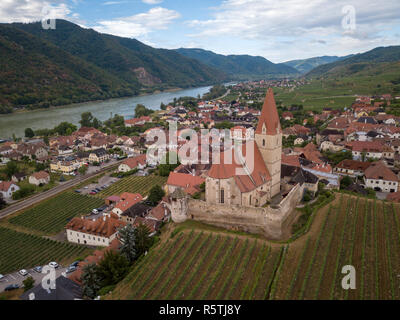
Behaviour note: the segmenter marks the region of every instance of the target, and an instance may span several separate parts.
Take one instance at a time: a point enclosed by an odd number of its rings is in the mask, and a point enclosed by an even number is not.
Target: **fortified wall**
[[[202,200],[189,199],[181,194],[175,197],[172,195],[170,205],[172,220],[177,223],[183,222],[189,219],[194,220],[228,229],[253,233],[261,234],[270,239],[281,239],[283,235],[283,231],[284,223],[295,214],[295,208],[302,198],[304,186],[297,184],[289,193],[278,205],[260,208],[258,207],[245,207],[237,205],[223,205],[215,204],[211,205]]]

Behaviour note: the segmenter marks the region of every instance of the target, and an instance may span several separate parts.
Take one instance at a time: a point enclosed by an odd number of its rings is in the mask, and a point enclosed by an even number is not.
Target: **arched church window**
[[[264,147],[265,145],[265,139],[263,139],[263,143],[262,143]]]

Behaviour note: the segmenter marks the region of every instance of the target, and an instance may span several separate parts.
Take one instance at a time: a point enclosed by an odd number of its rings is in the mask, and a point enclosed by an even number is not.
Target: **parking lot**
[[[3,292],[6,287],[12,284],[16,284],[20,286],[21,288],[23,285],[23,281],[30,276],[35,280],[35,286],[41,283],[41,282],[43,278],[46,274],[37,272],[32,269],[27,269],[25,270],[29,273],[27,275],[23,276],[18,272],[17,272],[10,274],[4,275],[3,274],[4,278],[0,280],[0,292]],[[66,267],[59,266],[56,270],[56,278],[60,276],[61,275],[66,275]]]
[[[102,187],[105,186],[109,186],[118,181],[120,179],[111,177],[109,175],[105,175],[98,180],[98,183],[93,183],[86,186],[80,189],[77,189],[80,193],[85,195],[90,194],[91,191],[97,188],[103,190],[101,189],[106,189]]]

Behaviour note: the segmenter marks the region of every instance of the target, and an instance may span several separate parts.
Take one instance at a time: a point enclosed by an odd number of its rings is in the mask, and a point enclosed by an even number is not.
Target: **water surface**
[[[171,92],[166,92],[149,95],[95,102],[82,103],[58,107],[47,109],[43,109],[5,115],[0,115],[0,138],[4,139],[9,138],[14,134],[18,137],[23,137],[25,128],[29,127],[34,130],[48,128],[53,128],[61,122],[66,121],[78,125],[82,113],[89,111],[101,121],[107,120],[112,116],[116,114],[122,115],[128,119],[134,117],[134,109],[137,104],[142,104],[154,110],[159,109],[161,103],[166,104],[172,102],[174,98],[178,98],[186,96],[190,96],[194,97],[201,96],[209,91],[211,86],[187,89]]]

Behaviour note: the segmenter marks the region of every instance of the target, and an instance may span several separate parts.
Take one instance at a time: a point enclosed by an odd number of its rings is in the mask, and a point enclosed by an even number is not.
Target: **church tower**
[[[272,179],[271,190],[271,197],[273,197],[280,192],[281,171],[282,137],[282,132],[278,113],[274,97],[273,90],[269,88],[266,95],[261,114],[255,133],[255,140],[264,160],[264,161]]]

